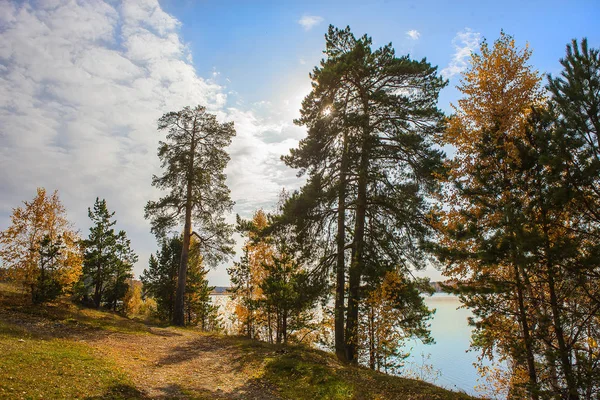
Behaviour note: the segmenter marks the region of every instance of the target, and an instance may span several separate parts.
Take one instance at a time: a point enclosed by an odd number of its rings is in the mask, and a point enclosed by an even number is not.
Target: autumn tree
[[[25,201],[24,206],[15,208],[11,216],[11,225],[4,231],[0,232],[0,258],[3,268],[7,269],[8,277],[29,289],[33,301],[38,302],[49,300],[60,293],[69,292],[81,274],[82,255],[78,245],[79,237],[72,224],[68,221],[65,209],[59,199],[57,190],[49,196],[44,188],[38,188],[36,197],[30,202]]]
[[[424,197],[436,188],[434,174],[441,164],[442,153],[432,147],[433,134],[441,128],[442,116],[436,105],[439,92],[447,83],[437,75],[436,69],[425,60],[415,61],[406,56],[397,57],[391,44],[372,50],[372,40],[367,35],[357,39],[348,28],[340,30],[330,26],[326,39],[326,57],[311,75],[313,89],[303,102],[298,124],[308,127],[308,136],[284,160],[289,165],[309,175],[307,184],[289,207],[293,220],[304,229],[307,225],[321,237],[329,238],[326,253],[322,254],[320,266],[335,268],[336,294],[335,310],[336,352],[339,358],[357,363],[359,308],[363,279],[370,274],[382,274],[398,266],[407,274],[410,269],[424,267],[422,240],[427,234],[428,229],[423,216],[428,207]],[[346,275],[348,279],[348,291],[344,292]],[[345,322],[341,317],[345,309]]]
[[[205,107],[198,106],[194,108],[186,107],[180,111],[165,113],[158,121],[158,131],[167,130],[166,142],[159,142],[158,155],[164,172],[162,176],[153,176],[152,186],[169,192],[157,201],[149,201],[145,208],[145,217],[151,219],[153,232],[161,237],[170,229],[183,222],[183,244],[180,261],[173,319],[175,325],[185,325],[185,290],[190,247],[190,239],[193,234],[198,238],[200,251],[208,266],[214,266],[233,253],[232,227],[225,222],[224,216],[233,206],[226,183],[225,168],[230,158],[225,150],[235,133],[233,123],[219,123],[214,115],[207,112]]]
[[[127,289],[125,294],[123,298],[123,310],[124,314],[128,316],[132,316],[139,315],[141,310],[144,303],[144,299],[142,297],[142,282],[132,279],[128,279],[126,283],[127,283]]]
[[[258,338],[272,342],[273,336],[273,313],[268,309],[260,309],[257,304],[264,299],[263,291],[260,286],[266,275],[266,266],[272,263],[272,257],[274,249],[270,239],[262,236],[261,232],[269,225],[267,214],[262,210],[257,210],[250,221],[237,217],[237,231],[247,238],[243,248],[244,256],[228,270],[232,282],[233,298],[236,302],[236,313],[239,320],[243,321],[243,328],[249,337]]]
[[[449,178],[446,195],[446,209],[440,212],[440,257],[446,264],[446,275],[459,281],[458,291],[464,304],[472,308],[475,315],[473,344],[482,351],[482,356],[492,359],[497,354],[508,363],[511,373],[509,397],[539,399],[543,392],[543,380],[553,372],[546,369],[549,365],[540,362],[540,358],[553,344],[545,343],[543,323],[552,317],[552,312],[546,313],[547,280],[554,267],[543,266],[542,259],[550,254],[540,244],[541,237],[537,234],[548,228],[548,223],[542,224],[548,203],[544,198],[543,165],[544,156],[536,146],[542,143],[531,135],[531,126],[534,110],[543,106],[543,95],[540,84],[541,77],[528,63],[532,52],[527,48],[518,50],[512,37],[503,33],[492,47],[483,41],[479,54],[473,54],[470,68],[465,72],[459,89],[463,94],[443,136],[443,143],[456,147],[455,158],[448,162]]]
[[[84,252],[83,274],[81,278],[83,284],[82,294],[85,299],[90,293],[95,307],[100,307],[103,303],[116,310],[117,302],[123,298],[127,289],[126,280],[132,277],[133,264],[137,261],[137,256],[130,247],[130,242],[124,231],[115,232],[114,227],[116,222],[113,218],[115,213],[109,211],[105,199],[96,198],[93,208],[88,208],[88,215],[93,224],[90,228],[90,232],[88,238],[82,241]]]
[[[245,247],[239,261],[234,262],[232,266],[228,267],[227,270],[231,284],[231,299],[234,307],[235,318],[239,324],[239,333],[245,335],[252,339],[254,330],[253,317],[256,302],[254,299],[254,286],[251,280],[249,259],[248,254],[248,249]]]
[[[600,101],[597,88],[600,62],[597,49],[589,49],[583,41],[580,50],[576,41],[567,47],[567,57],[561,61],[565,69],[559,78],[550,77],[548,86],[551,96],[548,102],[542,102],[538,76],[527,64],[530,52],[516,49],[512,38],[503,34],[491,51],[483,44],[481,55],[474,55],[472,70],[465,75],[470,91],[445,133],[458,148],[457,161],[451,170],[447,211],[442,212],[442,258],[447,262],[449,275],[459,279],[459,290],[465,303],[474,309],[476,329],[474,345],[482,350],[482,357],[492,358],[496,353],[508,363],[510,373],[507,377],[482,365],[485,374],[501,379],[511,398],[592,398],[598,391],[598,318],[597,286],[600,261],[597,240],[598,225],[593,210],[597,173],[595,112]]]
[[[405,341],[412,338],[418,338],[424,343],[428,344],[433,342],[428,330],[427,322],[431,316],[431,312],[424,303],[422,293],[432,293],[432,289],[427,280],[422,280],[419,286],[410,281],[402,274],[395,271],[389,271],[377,282],[372,282],[361,304],[362,316],[359,334],[360,342],[364,344],[361,348],[360,355],[371,369],[388,372],[401,372],[403,360],[411,354],[402,351]]]

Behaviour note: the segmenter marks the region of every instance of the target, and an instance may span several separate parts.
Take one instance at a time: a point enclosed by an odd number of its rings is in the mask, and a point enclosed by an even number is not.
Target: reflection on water
[[[469,351],[470,337],[472,328],[468,324],[467,318],[472,316],[471,310],[460,308],[461,303],[456,296],[441,293],[437,293],[430,297],[426,297],[425,301],[428,306],[437,310],[431,322],[431,334],[436,344],[424,345],[418,340],[407,341],[406,348],[410,349],[411,356],[406,360],[415,367],[423,364],[422,353],[425,357],[424,362],[433,366],[434,370],[438,370],[439,374],[433,384],[458,391],[463,391],[473,395],[478,394],[473,387],[478,384],[478,373],[473,364],[477,359],[476,352]]]

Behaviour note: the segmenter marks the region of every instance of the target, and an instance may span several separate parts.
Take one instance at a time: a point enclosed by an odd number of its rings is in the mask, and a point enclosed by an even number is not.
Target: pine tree
[[[363,278],[370,274],[382,274],[400,264],[404,272],[425,266],[421,243],[428,230],[424,220],[427,204],[424,199],[427,193],[436,189],[434,173],[440,168],[442,153],[432,148],[432,136],[441,128],[442,114],[436,107],[438,93],[446,84],[426,60],[414,61],[407,56],[397,57],[391,44],[372,50],[372,39],[365,35],[357,39],[348,28],[341,30],[330,26],[326,39],[326,57],[312,73],[313,90],[304,100],[298,124],[308,126],[308,135],[285,161],[289,165],[309,174],[308,183],[290,211],[300,214],[291,218],[305,225],[309,220],[321,237],[337,237],[331,252],[323,255],[320,265],[336,267],[336,303],[335,307],[336,353],[342,359],[357,363],[357,328]],[[348,295],[345,327],[340,317],[344,304],[343,292],[346,272],[348,276]],[[343,338],[344,352],[340,347]]]
[[[128,289],[128,285],[127,281],[133,277],[132,271],[134,265],[137,261],[138,257],[131,248],[131,242],[127,237],[125,231],[122,230],[117,233],[114,250],[114,258],[110,270],[110,277],[105,289],[106,295],[106,301],[108,305],[112,307],[115,312],[117,309],[117,303],[123,299]]]
[[[105,199],[96,198],[93,210],[88,207],[88,216],[93,222],[88,239],[83,241],[84,251],[84,263],[82,279],[87,287],[91,287],[93,291],[93,303],[96,307],[100,307],[105,290],[105,286],[110,279],[112,266],[115,260],[114,253],[116,242],[116,237],[113,226],[117,223],[111,220],[114,216],[114,212],[109,212],[106,203]]]
[[[113,218],[115,213],[108,210],[105,199],[96,198],[93,210],[88,207],[88,216],[93,222],[88,238],[82,241],[84,252],[83,274],[81,278],[83,283],[83,294],[84,302],[91,290],[94,307],[99,307],[103,304],[115,310],[118,302],[122,300],[127,290],[126,280],[132,277],[133,264],[138,260],[137,256],[130,247],[130,241],[123,230],[115,233],[114,226],[116,222]]]
[[[160,118],[158,124],[158,130],[168,130],[166,142],[159,142],[158,155],[165,173],[161,176],[153,176],[152,185],[169,193],[157,201],[149,201],[145,208],[145,217],[151,219],[153,232],[160,237],[179,223],[184,222],[183,244],[178,275],[173,323],[177,325],[185,325],[185,289],[190,247],[190,239],[192,235],[198,236],[200,249],[206,263],[213,267],[233,253],[232,227],[224,221],[224,213],[231,210],[233,203],[230,199],[229,190],[226,185],[224,170],[229,160],[229,156],[225,150],[235,133],[233,123],[219,123],[214,115],[206,112],[206,107],[198,106],[194,108],[186,107],[180,111],[167,113]],[[192,231],[192,217],[194,216],[196,231]]]
[[[40,272],[32,296],[34,303],[41,303],[52,300],[61,294],[62,288],[57,275],[60,267],[59,262],[60,255],[63,250],[62,241],[60,238],[53,240],[50,235],[46,235],[41,241],[39,245],[39,262]]]
[[[141,277],[145,294],[156,300],[158,317],[162,320],[171,321],[173,316],[176,304],[175,300],[180,256],[183,243],[181,236],[175,235],[170,238],[163,238],[161,242],[161,248],[155,255],[151,255],[149,262],[149,268],[144,270]],[[209,285],[205,275],[209,272],[204,266],[202,257],[199,251],[200,247],[196,241],[192,240],[186,280],[185,307],[185,321],[186,325],[198,326],[205,331],[216,331],[220,329],[217,306],[211,304],[210,294],[214,288]]]
[[[210,287],[206,276],[208,271],[202,262],[202,257],[199,253],[197,243],[192,243],[186,289],[186,320],[188,325],[198,326],[203,331],[219,331],[221,328],[218,312],[218,306],[211,304],[210,294],[215,289],[211,285]]]
[[[275,316],[275,343],[287,343],[290,335],[307,327],[314,319],[314,315],[310,312],[315,306],[319,296],[322,292],[321,288],[310,281],[308,271],[295,259],[292,249],[286,242],[286,238],[280,237],[276,239],[276,252],[271,255],[271,261],[264,264],[265,275],[259,286],[263,295],[259,305]]]
[[[178,235],[161,239],[161,249],[156,254],[150,256],[148,269],[145,268],[140,278],[143,284],[144,293],[154,298],[157,303],[157,309],[158,315],[161,320],[172,321],[175,305],[175,296],[177,284],[177,274],[179,266],[181,252],[182,242]]]

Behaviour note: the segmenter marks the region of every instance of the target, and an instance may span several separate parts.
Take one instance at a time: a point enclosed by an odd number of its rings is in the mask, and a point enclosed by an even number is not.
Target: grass
[[[15,325],[0,322],[0,392],[0,399],[91,399],[95,398],[118,399],[129,399],[139,397],[139,392],[133,386],[125,374],[118,369],[112,362],[96,357],[89,346],[64,339],[46,339],[32,335]]]
[[[285,399],[324,399],[331,400],[354,399],[366,399],[379,400],[388,399],[437,400],[474,399],[468,395],[449,391],[425,382],[388,375],[364,368],[340,366],[331,354],[300,347],[289,347],[288,351],[269,360],[264,377],[279,389]]]
[[[292,357],[285,356],[272,359],[268,362],[266,370],[265,378],[279,388],[281,393],[285,398],[294,399],[308,398],[334,400],[343,399],[352,399],[355,392],[354,385],[346,380],[323,365],[302,361]]]
[[[12,314],[18,314],[22,323],[27,320],[50,321],[69,326],[73,328],[99,330],[124,333],[145,334],[149,333],[149,326],[143,322],[129,319],[110,311],[93,309],[74,304],[66,299],[60,299],[54,302],[41,305],[33,305],[29,300],[29,295],[24,293],[14,286],[7,283],[0,282],[0,307]]]
[[[65,299],[43,306],[32,306],[27,295],[10,285],[0,283],[0,399],[138,399],[161,398],[216,399],[250,398],[255,399],[372,399],[440,400],[473,399],[466,395],[446,390],[424,382],[387,375],[366,369],[341,365],[332,354],[299,346],[278,346],[239,337],[200,333],[188,328],[162,328],[125,318],[116,313],[80,307]]]

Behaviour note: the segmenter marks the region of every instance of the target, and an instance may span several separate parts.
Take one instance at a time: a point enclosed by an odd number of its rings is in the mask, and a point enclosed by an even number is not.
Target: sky
[[[528,43],[533,51],[531,62],[541,73],[559,74],[561,67],[559,61],[571,39],[587,37],[591,46],[600,48],[600,2],[596,0],[550,1],[527,0],[513,1],[344,1],[80,0],[0,1],[0,231],[9,227],[11,210],[34,197],[37,186],[58,191],[70,219],[83,236],[88,236],[90,224],[87,211],[97,197],[106,199],[109,209],[115,211],[116,228],[126,230],[140,259],[133,271],[139,276],[157,245],[143,214],[144,203],[161,195],[150,184],[152,174],[161,174],[156,151],[161,135],[156,129],[156,121],[163,113],[199,104],[204,105],[222,121],[234,121],[237,134],[229,149],[231,160],[226,171],[232,198],[236,203],[233,211],[248,219],[257,208],[272,209],[280,189],[295,190],[303,181],[279,160],[305,136],[305,129],[294,125],[302,99],[310,90],[309,74],[323,56],[324,36],[329,24],[341,27],[349,25],[357,37],[368,33],[375,47],[392,42],[397,54],[408,54],[415,59],[427,58],[451,82],[440,94],[439,107],[448,113],[459,96],[456,86],[472,52],[476,51],[481,40],[495,41],[502,29],[513,36],[521,47]],[[226,263],[208,274],[211,285],[228,285]],[[440,273],[430,268],[420,274],[440,280]]]

